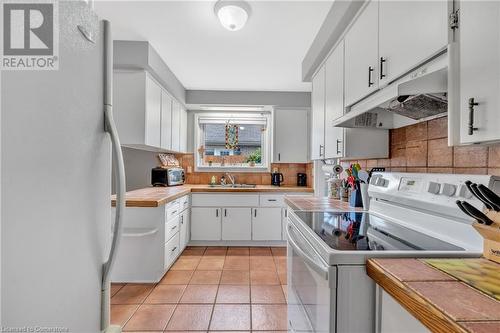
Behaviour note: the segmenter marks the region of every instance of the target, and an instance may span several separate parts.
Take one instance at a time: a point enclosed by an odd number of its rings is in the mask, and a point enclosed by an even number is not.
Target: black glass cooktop
[[[363,251],[380,251],[387,250],[410,251],[461,251],[465,249],[410,229],[368,213],[358,212],[327,212],[293,211],[296,215],[332,248],[336,250]]]

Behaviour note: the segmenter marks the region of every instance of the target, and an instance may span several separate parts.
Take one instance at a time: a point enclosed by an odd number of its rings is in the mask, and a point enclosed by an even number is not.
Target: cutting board
[[[500,301],[500,265],[492,261],[481,258],[475,259],[423,259],[424,262],[450,275],[463,282]]]

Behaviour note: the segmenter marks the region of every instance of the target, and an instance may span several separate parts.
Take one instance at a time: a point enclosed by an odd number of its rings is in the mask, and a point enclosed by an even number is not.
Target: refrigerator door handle
[[[125,196],[126,188],[124,162],[119,138],[116,126],[113,118],[112,97],[113,92],[112,88],[113,64],[113,42],[111,34],[111,27],[109,21],[103,19],[104,65],[104,90],[103,95],[104,103],[105,129],[110,135],[112,147],[116,181],[116,204],[115,219],[110,251],[108,256],[102,267],[101,304],[101,330],[106,331],[110,326],[110,272],[116,257],[116,250],[121,239],[123,215],[125,207]]]

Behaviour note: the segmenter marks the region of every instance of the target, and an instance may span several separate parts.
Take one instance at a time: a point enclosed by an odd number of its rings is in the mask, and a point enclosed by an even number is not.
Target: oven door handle
[[[291,246],[299,255],[299,256],[305,260],[306,264],[319,274],[326,280],[328,280],[329,276],[328,268],[309,257],[305,251],[301,249],[299,245],[295,242],[293,235],[291,232],[293,227],[289,224],[287,230],[288,241]]]

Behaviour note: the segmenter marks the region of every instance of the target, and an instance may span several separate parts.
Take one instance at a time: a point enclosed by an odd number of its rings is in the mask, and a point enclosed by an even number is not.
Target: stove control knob
[[[440,184],[435,182],[429,182],[427,191],[430,193],[434,194],[438,194],[440,190]]]
[[[461,197],[468,199],[472,198],[472,193],[470,192],[465,184],[461,184],[459,188],[458,195]]]
[[[385,179],[381,177],[380,177],[376,179],[375,184],[377,186],[385,186],[387,182],[386,179]]]
[[[370,180],[370,184],[375,185],[376,185],[378,179],[382,177],[378,175],[373,176]]]
[[[456,185],[445,183],[442,186],[441,190],[441,194],[448,196],[450,196],[450,197],[454,195],[456,191]]]

